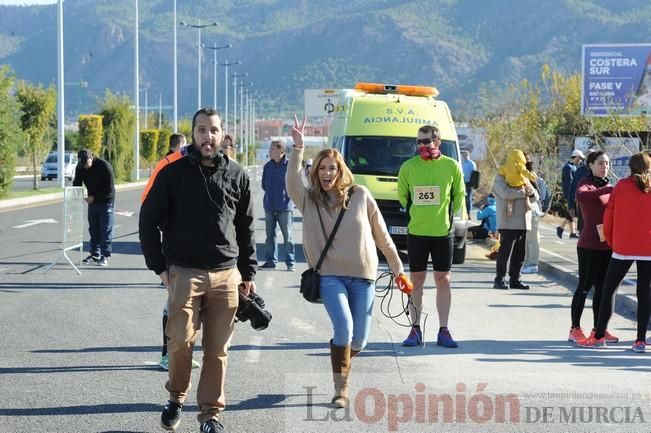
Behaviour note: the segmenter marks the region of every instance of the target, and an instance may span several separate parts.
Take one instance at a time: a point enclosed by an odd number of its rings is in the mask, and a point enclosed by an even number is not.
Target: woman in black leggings
[[[651,156],[644,151],[630,157],[631,176],[619,181],[611,194],[604,216],[604,235],[613,252],[606,275],[595,333],[577,344],[583,347],[601,348],[606,346],[605,331],[613,310],[615,293],[634,260],[637,265],[637,288],[636,293],[638,302],[637,319],[637,335],[632,350],[636,352],[644,352],[647,329],[651,312],[651,217]]]
[[[592,300],[593,320],[593,332],[597,325],[597,321],[604,280],[612,252],[605,240],[602,229],[604,212],[613,188],[607,177],[609,166],[609,157],[604,151],[594,151],[587,156],[586,165],[591,173],[578,181],[576,191],[576,201],[579,205],[583,217],[584,225],[577,244],[578,268],[578,283],[573,297],[571,309],[571,328],[567,340],[575,343],[586,338],[580,323],[587,296],[594,285],[594,291]],[[607,343],[617,343],[620,339],[606,331],[605,337]]]

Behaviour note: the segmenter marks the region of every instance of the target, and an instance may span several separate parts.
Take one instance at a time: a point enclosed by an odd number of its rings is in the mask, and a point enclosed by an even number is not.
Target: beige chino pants
[[[237,286],[241,281],[241,277],[237,269],[215,271],[182,267],[174,265],[169,268],[168,320],[165,330],[168,339],[169,377],[165,387],[169,392],[171,401],[184,403],[190,389],[192,351],[202,325],[204,329],[202,338],[203,360],[197,392],[197,401],[199,408],[198,421],[202,423],[218,415],[225,407],[224,382],[227,363],[227,345],[233,333],[235,314],[239,299]]]

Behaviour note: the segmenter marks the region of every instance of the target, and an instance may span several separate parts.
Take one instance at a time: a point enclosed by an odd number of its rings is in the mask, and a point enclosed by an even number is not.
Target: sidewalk
[[[573,293],[578,283],[578,265],[576,247],[577,239],[569,239],[567,232],[563,234],[563,239],[559,239],[556,235],[556,225],[551,221],[539,223],[540,245],[539,274],[545,275],[556,280],[561,284],[565,286]],[[634,263],[628,274],[616,292],[615,307],[618,313],[627,316],[635,316],[637,309],[636,284],[636,267]],[[485,247],[489,248],[495,241],[488,238]],[[526,273],[522,278],[525,283],[527,279]],[[594,290],[592,289],[589,296],[591,300]],[[531,286],[534,291],[536,286]]]
[[[2,211],[36,205],[41,204],[48,204],[64,200],[63,199],[63,192],[58,192],[56,193],[44,194],[8,199],[0,199],[0,211]],[[116,191],[134,189],[142,187],[147,184],[147,179],[139,181],[115,185]]]

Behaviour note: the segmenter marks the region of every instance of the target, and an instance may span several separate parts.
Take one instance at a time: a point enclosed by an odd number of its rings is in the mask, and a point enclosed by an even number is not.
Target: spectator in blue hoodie
[[[475,239],[484,239],[492,234],[496,234],[497,230],[496,213],[496,201],[494,196],[492,193],[487,196],[487,204],[482,207],[477,213],[477,219],[483,223],[479,226],[474,227],[470,229]]]
[[[275,269],[278,258],[278,250],[276,238],[276,226],[279,225],[284,240],[285,254],[285,261],[288,271],[294,271],[295,257],[293,238],[293,204],[286,190],[285,177],[287,170],[288,161],[286,156],[284,143],[278,139],[271,142],[269,153],[271,159],[264,165],[262,179],[262,188],[264,192],[263,204],[265,212],[266,233],[265,254],[266,261],[262,268],[267,269]]]

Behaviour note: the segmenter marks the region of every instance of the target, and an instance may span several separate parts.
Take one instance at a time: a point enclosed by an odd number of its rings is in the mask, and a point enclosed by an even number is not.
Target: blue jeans
[[[110,257],[112,246],[112,234],[114,222],[114,205],[111,201],[110,203],[92,203],[88,205],[88,218],[90,238],[90,254],[94,256],[100,256]]]
[[[293,216],[292,211],[265,211],[266,234],[265,251],[265,255],[266,263],[272,263],[275,265],[278,260],[278,250],[276,238],[276,225],[279,225],[284,240],[285,254],[285,262],[287,266],[293,266],[295,262],[295,249],[293,241]]]
[[[351,344],[353,350],[361,350],[366,346],[370,329],[375,289],[375,282],[359,278],[332,276],[321,276],[320,291],[324,305],[332,323],[334,332],[333,341],[334,346],[344,347]]]
[[[466,192],[465,197],[466,209],[468,213],[468,217],[470,217],[470,213],[472,209],[472,205],[473,193],[474,192],[473,188],[466,184]]]

